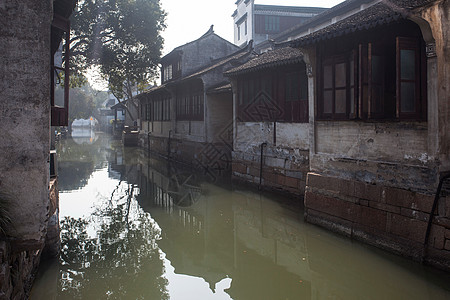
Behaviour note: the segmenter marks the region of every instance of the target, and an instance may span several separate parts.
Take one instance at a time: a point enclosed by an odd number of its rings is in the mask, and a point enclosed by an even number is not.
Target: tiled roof
[[[147,90],[136,96],[136,99],[141,100],[145,99],[147,96],[148,95],[161,91],[164,91],[166,87],[166,86],[164,83],[163,85],[157,86]]]
[[[396,21],[400,19],[405,19],[410,14],[410,10],[426,5],[437,0],[386,0],[380,2],[344,19],[308,35],[299,38],[289,43],[290,46],[296,47],[303,46],[355,32],[369,29]],[[358,3],[354,0],[349,0],[341,4],[341,6],[347,2]],[[322,17],[326,14],[324,13]],[[321,15],[316,17],[321,17]],[[334,10],[335,8],[330,9]]]
[[[231,91],[232,88],[231,83],[226,83],[213,88],[211,88],[206,92],[209,94],[218,94]]]
[[[303,53],[298,49],[292,48],[290,47],[286,47],[264,53],[242,65],[225,72],[225,75],[230,76],[234,76],[259,70],[284,65],[296,63],[302,61]]]
[[[179,80],[185,80],[190,79],[204,74],[219,67],[231,62],[236,61],[237,61],[242,58],[249,54],[252,51],[249,51],[251,47],[247,47],[231,55],[224,58],[219,59],[215,61],[210,65],[197,71],[190,75],[184,77]]]
[[[144,97],[147,95],[160,91],[164,90],[164,89],[184,81],[195,78],[215,69],[225,65],[229,63],[231,64],[235,62],[239,62],[239,60],[252,53],[252,48],[250,44],[249,46],[240,50],[236,52],[231,55],[215,60],[211,64],[196,71],[191,74],[177,80],[166,83],[148,90],[138,96],[143,95],[140,97]]]
[[[282,12],[301,13],[314,14],[318,14],[326,10],[326,8],[318,7],[307,7],[291,6],[287,6],[267,5],[255,4],[255,11],[273,11]]]
[[[413,9],[425,6],[431,3],[436,2],[436,0],[387,0],[383,2],[385,2],[388,6],[390,2],[391,3],[401,8],[408,9]]]
[[[161,61],[163,61],[167,58],[172,56],[173,54],[178,53],[178,54],[186,48],[186,46],[193,44],[209,36],[214,35],[218,38],[228,43],[233,46],[237,49],[239,49],[239,47],[231,43],[215,33],[214,30],[214,25],[211,25],[208,31],[200,37],[198,39],[194,40],[182,45],[178,46],[175,48],[170,52],[161,58]]]

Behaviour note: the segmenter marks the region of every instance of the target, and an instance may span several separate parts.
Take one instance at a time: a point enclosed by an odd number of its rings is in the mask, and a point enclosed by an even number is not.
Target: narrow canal
[[[214,182],[211,176],[202,176],[160,160],[147,158],[141,150],[133,148],[123,148],[120,143],[103,134],[60,140],[58,147],[59,162],[60,216],[62,248],[60,259],[42,263],[30,299],[196,299],[233,299],[237,300],[266,299],[450,299],[450,275],[446,274],[333,234],[303,222],[301,208],[288,204],[287,199],[265,193],[260,194],[245,188]]]

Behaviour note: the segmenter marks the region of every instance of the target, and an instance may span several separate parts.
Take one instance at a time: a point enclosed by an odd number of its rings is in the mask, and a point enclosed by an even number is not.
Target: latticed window
[[[382,39],[371,42],[359,44],[348,50],[346,54],[330,55],[330,45],[323,46],[320,64],[318,103],[318,119],[397,119],[426,120],[426,60],[423,40],[419,37],[408,37],[394,36],[390,39],[388,35]]]

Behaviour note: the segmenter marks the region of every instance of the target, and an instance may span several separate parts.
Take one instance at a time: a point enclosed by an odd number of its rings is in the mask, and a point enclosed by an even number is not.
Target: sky
[[[208,31],[211,25],[214,25],[214,29],[215,33],[233,43],[233,20],[231,16],[236,8],[235,0],[161,0],[162,7],[166,11],[168,15],[166,20],[167,28],[163,33],[165,43],[163,51],[163,56],[176,47],[194,40],[198,38]],[[341,0],[318,0],[314,1],[306,0],[256,0],[256,4],[282,5],[289,6],[303,6],[326,7],[331,7],[343,1]]]
[[[237,7],[234,0],[160,0],[163,8],[167,14],[166,23],[167,27],[162,34],[165,41],[163,51],[163,55],[167,54],[176,47],[197,39],[209,30],[210,26],[214,24],[214,32],[230,42],[234,42],[233,21],[232,15]],[[331,7],[343,1],[344,0],[318,0],[314,1],[308,0],[255,0],[256,4],[296,6]],[[104,82],[98,79],[96,71],[91,71],[88,75],[89,80],[96,89],[104,90],[107,88]]]

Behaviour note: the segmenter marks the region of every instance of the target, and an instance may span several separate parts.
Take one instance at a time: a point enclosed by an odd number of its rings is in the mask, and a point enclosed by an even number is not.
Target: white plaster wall
[[[246,151],[265,142],[273,146],[274,138],[274,122],[239,122],[237,125],[237,130],[236,139],[234,143],[234,150]],[[290,148],[304,150],[309,150],[309,123],[280,123],[276,122],[276,146],[283,148]]]
[[[368,160],[394,162],[405,162],[423,164],[435,159],[428,153],[427,134],[427,123],[371,123],[350,121],[348,122],[324,122],[318,121],[316,124],[316,149],[317,153],[322,153],[331,154],[337,157],[346,158]]]
[[[249,1],[246,5],[245,0],[241,0],[237,5],[237,13],[234,17],[234,44],[240,46],[248,42],[253,39],[254,31],[253,25],[254,21],[253,20],[253,16],[254,0]],[[236,22],[247,13],[247,35],[245,35],[245,21],[241,25],[241,37],[238,41],[238,31]]]
[[[236,139],[234,142],[234,147],[235,151],[246,151],[265,142],[268,143],[273,143],[273,122],[238,122],[237,127]]]
[[[149,124],[151,129],[150,132],[151,134],[155,136],[162,137],[168,137],[169,131],[172,130],[172,122],[170,121],[155,121],[151,122],[143,122],[144,126],[143,125],[143,129],[146,129]]]
[[[290,148],[297,148],[303,150],[309,150],[309,123],[277,123],[277,146],[285,147]]]

